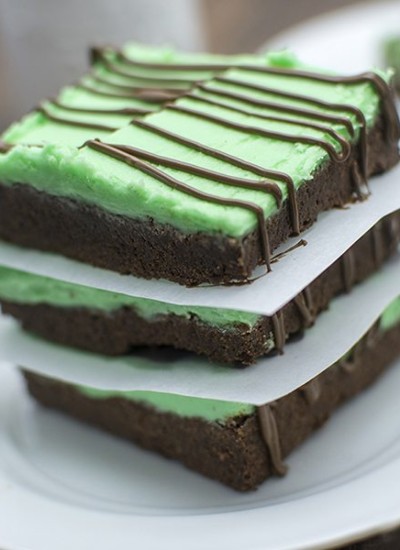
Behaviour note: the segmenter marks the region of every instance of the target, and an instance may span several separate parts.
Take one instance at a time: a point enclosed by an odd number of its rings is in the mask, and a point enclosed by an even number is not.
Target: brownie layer
[[[252,490],[277,471],[276,460],[271,459],[272,446],[266,444],[258,413],[233,418],[222,423],[207,422],[199,418],[190,418],[162,412],[142,404],[119,398],[99,400],[86,397],[72,386],[31,373],[24,372],[30,393],[43,405],[60,410],[85,422],[99,427],[113,434],[130,440],[145,448],[180,461],[188,467],[206,476],[217,480],[239,491]],[[273,403],[266,406],[276,425],[278,438],[274,446],[278,445],[282,457],[286,457],[314,431],[321,426],[341,403],[355,395],[372,383],[400,353],[400,325],[383,332],[375,325],[355,347],[351,354],[328,369],[308,384]]]
[[[196,233],[187,234],[169,225],[159,223],[153,219],[135,219],[110,213],[96,206],[40,192],[22,183],[8,186],[0,184],[0,238],[20,245],[59,253],[81,261],[123,273],[129,273],[148,278],[165,278],[187,285],[227,283],[234,281],[246,281],[256,266],[263,261],[259,230],[254,231],[242,239],[229,237],[222,234]],[[321,211],[346,204],[355,197],[354,168],[360,152],[355,145],[349,159],[342,163],[329,162],[317,172],[311,181],[303,184],[297,192],[300,227],[302,231],[314,222]],[[398,160],[397,139],[389,140],[381,117],[368,134],[368,175],[379,173],[391,168]],[[287,200],[279,212],[267,220],[271,251],[291,235],[293,227],[289,205]]]
[[[43,303],[35,305],[12,302],[3,299],[1,302],[3,313],[11,315],[22,323],[23,328],[52,341],[106,355],[116,355],[127,354],[134,348],[141,346],[169,346],[203,355],[213,361],[230,364],[239,363],[245,365],[254,363],[257,358],[276,348],[276,328],[272,317],[262,317],[252,328],[245,324],[234,324],[222,327],[206,323],[194,315],[190,317],[171,314],[145,319],[130,307],[122,307],[112,311],[81,307],[62,307]],[[369,276],[396,250],[400,237],[400,212],[385,218],[354,244],[349,251],[310,284],[307,290],[284,307],[278,314],[284,325],[284,340],[299,332],[314,321],[316,315],[326,308],[333,297]]]

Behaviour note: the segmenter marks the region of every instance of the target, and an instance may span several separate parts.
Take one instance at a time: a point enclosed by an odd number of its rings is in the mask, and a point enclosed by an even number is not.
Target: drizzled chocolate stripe
[[[3,142],[5,141],[0,140],[0,154],[4,154],[11,150],[13,147],[13,145]]]
[[[268,74],[273,74],[288,77],[294,77],[323,83],[342,84],[357,84],[368,83],[374,86],[383,103],[383,110],[386,120],[386,127],[388,131],[388,138],[393,140],[399,137],[400,131],[399,119],[397,113],[394,102],[392,100],[392,92],[390,87],[386,81],[379,75],[373,72],[367,72],[352,76],[343,76],[327,75],[303,70],[293,69],[287,69],[272,67],[264,67],[241,65],[236,66],[241,70]]]
[[[177,64],[165,62],[166,63],[160,63],[137,61],[130,58],[121,51],[109,47],[107,48],[93,48],[92,51],[94,59],[104,56],[107,50],[114,52],[118,59],[129,65],[146,68],[159,70],[190,71],[202,70],[206,71],[221,72],[230,68],[234,68],[249,72],[253,72],[266,74],[305,79],[317,82],[336,84],[349,84],[347,85],[367,83],[372,84],[382,100],[389,135],[389,139],[393,140],[400,135],[400,129],[398,116],[392,98],[392,93],[389,85],[381,76],[373,72],[367,72],[352,76],[341,76],[322,74],[299,69],[289,68],[268,67],[260,65],[253,65],[237,63],[228,63],[224,64],[218,63],[187,63]]]
[[[281,104],[275,102],[258,99],[248,95],[225,91],[225,90],[213,88],[208,84],[199,84],[195,87],[209,94],[218,96],[243,102],[256,107],[268,108],[275,111],[301,116],[334,124],[343,125],[352,137],[354,136],[354,128],[350,119],[346,117],[335,116],[315,110],[307,109]]]
[[[355,117],[360,127],[360,132],[359,143],[361,168],[364,181],[367,179],[367,127],[365,116],[361,110],[351,105],[343,104],[337,104],[313,98],[313,97],[279,90],[269,87],[242,81],[226,77],[214,77],[215,81],[248,89],[262,92],[271,95],[291,100],[298,101],[324,109],[341,112],[345,111],[352,113]]]
[[[211,63],[196,63],[198,64],[182,63],[176,64],[167,62],[161,63],[138,61],[131,58],[124,54],[122,50],[117,50],[111,49],[112,52],[116,54],[117,58],[126,64],[138,67],[169,71],[167,70],[186,71],[211,71],[220,72],[225,70],[232,66],[231,64]],[[91,50],[96,61],[96,55],[106,52],[107,48],[95,48]]]
[[[230,105],[220,101],[212,100],[196,95],[192,91],[192,93],[185,94],[185,98],[189,98],[192,100],[229,110],[231,111],[267,121],[284,123],[290,125],[307,127],[329,135],[341,145],[342,153],[347,159],[349,157],[351,150],[351,146],[347,140],[337,132],[328,126],[307,121],[269,115],[264,115]],[[321,139],[330,146],[330,142]]]
[[[307,287],[291,301],[297,308],[302,318],[304,328],[308,328],[314,323],[316,316],[311,288]],[[345,292],[350,292],[356,282],[356,264],[354,255],[354,251],[350,247],[341,257],[340,261],[341,275]],[[272,329],[275,347],[278,353],[283,353],[284,346],[286,342],[285,319],[284,309],[282,309],[271,316]],[[382,223],[378,222],[371,230],[371,240],[373,253],[377,267],[382,263]]]
[[[356,269],[353,251],[350,249],[342,255],[342,269],[344,285],[346,292],[350,292],[354,285],[355,279],[355,269]],[[375,227],[373,231],[375,231]]]
[[[94,123],[74,120],[70,119],[66,119],[53,114],[47,109],[42,105],[35,110],[40,113],[47,118],[47,119],[60,124],[68,125],[90,129],[112,132],[116,131],[119,128]]]
[[[374,261],[376,266],[380,265],[382,261],[383,247],[382,222],[377,222],[379,223],[375,226],[371,236],[372,240],[372,246]]]
[[[279,209],[282,202],[282,192],[277,184],[269,182],[252,180],[231,176],[188,163],[159,155],[131,146],[113,144],[114,147],[126,153],[149,161],[157,164],[173,168],[202,177],[233,186],[264,191],[273,195],[276,200]]]
[[[118,90],[136,92],[134,91],[143,92],[151,92],[163,94],[176,96],[181,94],[186,91],[183,89],[179,89],[162,86],[148,86],[141,84],[126,84],[118,83],[112,80],[105,78],[94,73],[90,73],[90,78],[94,81],[100,84],[104,84],[110,87],[114,88]]]
[[[160,89],[160,91],[139,89],[135,91],[129,92],[115,91],[115,92],[100,90],[95,87],[83,82],[79,82],[76,87],[83,89],[99,96],[116,98],[121,99],[136,99],[152,103],[161,104],[166,101],[175,99],[177,94],[169,94]]]
[[[158,70],[191,71],[212,71],[216,73],[224,71],[230,68],[239,69],[243,71],[298,78],[319,82],[335,84],[349,84],[347,85],[367,83],[372,84],[382,100],[389,135],[388,137],[393,140],[400,135],[400,128],[397,113],[392,98],[392,93],[389,85],[381,76],[373,72],[367,72],[352,76],[340,76],[323,74],[299,69],[289,68],[282,68],[258,65],[253,65],[237,63],[228,63],[224,64],[218,63],[189,63],[176,64],[167,62],[163,63],[146,62],[133,60],[127,56],[120,50],[115,50],[109,46],[105,48],[92,48],[92,55],[95,60],[104,58],[107,50],[114,53],[118,59],[131,66],[140,67]]]
[[[52,99],[48,102],[61,109],[72,112],[90,114],[96,114],[100,115],[105,114],[126,115],[128,116],[143,115],[147,114],[152,111],[144,109],[138,108],[127,108],[105,109],[96,109],[84,107],[77,107],[71,106],[55,99]]]
[[[302,318],[305,329],[309,327],[314,323],[315,319],[314,309],[313,305],[312,294],[310,288],[306,287],[302,292],[293,299],[293,301],[297,308]]]
[[[287,174],[278,171],[270,170],[219,150],[202,144],[202,143],[186,138],[180,135],[156,126],[142,120],[132,120],[131,124],[159,135],[210,156],[266,178],[269,178],[280,181],[285,184],[287,188],[290,207],[291,219],[293,227],[293,231],[296,235],[300,232],[298,202],[297,201],[296,190],[292,178]]]
[[[145,76],[142,74],[135,73],[131,71],[126,71],[122,69],[116,64],[111,61],[104,56],[102,56],[100,61],[103,66],[110,72],[123,77],[132,79],[136,81],[143,81],[161,85],[161,86],[166,85],[181,85],[181,89],[186,88],[193,85],[196,79],[184,79],[178,78],[164,77],[161,75],[156,77],[150,76]]]
[[[275,474],[281,476],[285,475],[287,471],[287,467],[283,462],[281,445],[280,441],[278,428],[273,410],[273,404],[267,404],[258,407],[257,410],[261,434],[267,449],[271,463],[272,468]]]
[[[313,379],[302,387],[299,389],[304,396],[309,405],[314,405],[319,399],[321,395],[321,390],[322,390],[320,381],[319,381],[318,377]]]
[[[275,345],[275,347],[279,354],[282,354],[286,340],[286,332],[285,328],[284,315],[283,311],[279,311],[271,316]]]
[[[138,169],[143,172],[148,174],[170,187],[186,194],[205,201],[230,207],[237,207],[245,209],[252,212],[256,215],[260,232],[262,255],[268,269],[270,272],[270,249],[265,217],[263,209],[255,203],[236,199],[225,198],[200,191],[168,175],[148,162],[143,160],[138,157],[119,149],[115,145],[103,143],[97,140],[89,140],[85,145],[103,153]]]
[[[172,105],[166,105],[165,109],[172,110],[209,121],[232,129],[247,133],[292,143],[302,143],[317,146],[323,148],[329,155],[332,160],[338,163],[345,162],[349,156],[349,151],[338,153],[330,143],[320,139],[308,136],[295,135],[283,132],[278,132],[234,122],[221,117],[186,107],[174,104]]]

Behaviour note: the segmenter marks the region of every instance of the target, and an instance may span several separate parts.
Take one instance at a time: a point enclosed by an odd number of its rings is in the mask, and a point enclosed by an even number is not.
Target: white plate
[[[305,23],[292,28],[278,35],[268,42],[262,49],[275,49],[288,48],[296,52],[299,57],[308,63],[323,67],[329,67],[341,73],[355,73],[364,71],[374,66],[383,66],[381,51],[382,40],[392,33],[399,34],[400,30],[400,1],[384,1],[366,2],[312,19]]]
[[[330,422],[289,458],[290,472],[286,478],[269,480],[257,491],[247,494],[238,494],[218,484],[202,478],[178,465],[38,407],[24,394],[21,380],[15,368],[2,364],[0,395],[0,547],[15,550],[107,550],[133,547],[141,549],[184,550],[286,549],[319,548],[347,541],[400,523],[400,494],[397,481],[400,476],[400,401],[397,396],[400,383],[400,362],[373,387],[337,412]]]

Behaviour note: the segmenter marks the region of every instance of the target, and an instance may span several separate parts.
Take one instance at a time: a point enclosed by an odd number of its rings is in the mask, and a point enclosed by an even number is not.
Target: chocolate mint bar
[[[29,391],[41,404],[64,412],[80,420],[132,441],[143,447],[180,461],[186,466],[206,476],[217,480],[239,491],[252,490],[271,475],[282,475],[287,471],[283,460],[314,431],[321,426],[341,403],[357,394],[374,381],[400,353],[400,299],[398,298],[385,311],[379,320],[346,356],[301,388],[274,402],[257,408],[246,403],[234,403],[151,392],[114,392],[73,385],[43,377],[37,374],[25,372]]]
[[[317,314],[327,307],[331,299],[339,293],[350,290],[353,284],[360,282],[372,273],[396,250],[400,237],[400,214],[396,213],[384,219],[375,226],[292,301],[271,318],[245,312],[201,307],[184,307],[141,298],[136,298],[63,282],[6,268],[0,266],[0,301],[3,313],[12,315],[21,322],[24,328],[52,341],[102,354],[113,355],[126,354],[140,346],[170,346],[204,355],[211,360],[224,363],[252,364],[259,357],[275,350],[281,351],[285,341],[312,324]]]
[[[397,162],[399,129],[397,115],[385,75],[370,73],[344,78],[321,72],[311,71],[288,53],[254,56],[252,64],[247,61],[215,66],[217,75],[163,106],[158,112],[141,115],[116,131],[95,129],[85,116],[76,125],[66,114],[61,122],[40,112],[28,124],[22,123],[2,136],[5,142],[0,160],[0,237],[17,244],[58,252],[77,259],[124,273],[131,273],[144,277],[163,277],[185,284],[244,282],[248,280],[257,264],[264,263],[269,270],[272,251],[289,236],[298,233],[315,221],[319,212],[364,196],[364,185],[369,175],[387,170]],[[209,63],[173,63],[138,62],[119,57],[117,71],[108,63],[100,71],[114,71],[113,78],[124,78],[120,71],[136,74],[137,70],[172,71],[184,79],[186,73],[210,69]],[[104,125],[102,115],[96,114],[97,125]]]

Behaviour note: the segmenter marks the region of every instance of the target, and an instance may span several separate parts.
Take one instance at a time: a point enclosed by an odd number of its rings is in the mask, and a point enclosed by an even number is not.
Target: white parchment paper
[[[36,372],[66,381],[105,389],[122,390],[148,390],[250,403],[257,405],[271,401],[283,396],[307,382],[338,360],[361,338],[390,302],[400,294],[400,257],[398,254],[386,268],[355,289],[351,294],[334,300],[329,311],[322,314],[315,326],[308,330],[302,340],[287,345],[283,356],[264,358],[248,369],[234,369],[212,365],[202,358],[167,359],[163,361],[142,357],[107,358],[89,353],[84,353],[48,343],[21,331],[16,322],[4,318],[0,319],[0,360],[24,366]]]
[[[144,297],[180,305],[203,306],[242,310],[267,315],[272,315],[301,291],[346,251],[357,240],[383,217],[388,214],[400,209],[400,165],[385,175],[373,179],[370,184],[372,194],[367,201],[321,214],[317,222],[301,236],[308,244],[293,250],[274,264],[272,273],[255,281],[251,284],[239,287],[212,287],[188,288],[162,280],[146,280],[130,276],[119,275],[110,271],[96,268],[51,254],[43,253],[0,243],[0,264],[20,269],[70,282],[139,297]],[[277,252],[288,249],[301,239],[296,237],[284,244]]]

